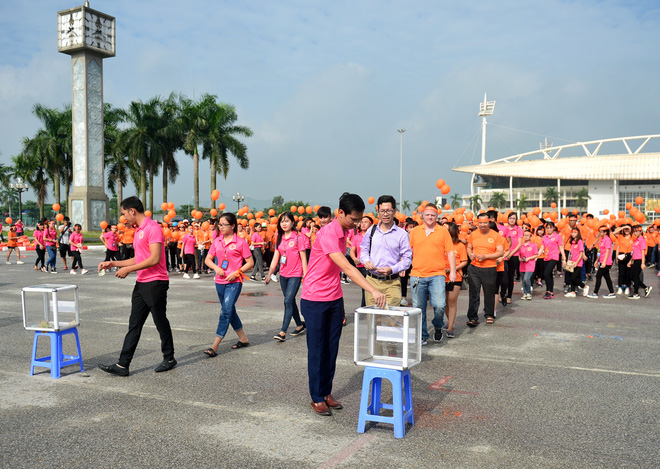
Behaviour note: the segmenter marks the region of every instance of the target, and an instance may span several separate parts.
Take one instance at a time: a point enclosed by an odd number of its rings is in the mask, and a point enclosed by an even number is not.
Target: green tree
[[[529,204],[530,202],[527,196],[523,194],[519,197],[521,198],[516,199],[516,205],[519,211],[520,212],[524,212]]]
[[[410,211],[411,207],[410,203],[408,200],[404,200],[402,204],[402,209],[405,211]]]
[[[37,203],[39,207],[39,218],[44,218],[44,203],[47,193],[48,184],[51,179],[47,170],[48,160],[48,154],[47,149],[40,144],[35,143],[32,139],[24,138],[22,142],[23,149],[20,154],[12,158],[15,165],[14,174],[24,178],[33,189],[37,195]]]
[[[560,195],[556,187],[551,186],[546,188],[544,195],[546,201],[550,203],[553,202],[558,203],[559,201]]]
[[[453,209],[459,208],[462,204],[462,198],[459,193],[455,193],[451,196],[450,201],[451,205]]]
[[[8,216],[13,218],[13,213],[12,209],[14,205],[17,205],[18,199],[16,192],[7,186],[0,186],[0,211],[3,213],[8,213]]]
[[[498,210],[502,208],[506,205],[506,198],[504,193],[502,192],[493,192],[491,195],[490,201],[490,205],[496,209],[498,209]]]
[[[159,102],[158,111],[158,127],[157,140],[161,155],[162,167],[162,180],[163,202],[168,202],[168,183],[175,183],[176,179],[179,174],[179,167],[175,156],[175,152],[183,147],[183,134],[177,121],[180,111],[179,101],[181,96],[172,92],[169,97],[163,101]]]
[[[469,198],[470,204],[470,208],[472,212],[476,212],[480,210],[481,209],[482,201],[481,196],[477,194]]]
[[[104,133],[105,167],[108,173],[107,183],[107,187],[116,198],[119,201],[123,200],[123,189],[126,185],[128,180],[128,174],[131,168],[132,162],[123,144],[126,139],[122,136],[123,130],[119,128],[119,124],[123,121],[123,111],[117,108],[113,108],[109,103],[104,103]]]
[[[576,204],[578,208],[581,208],[586,209],[588,204],[588,200],[592,198],[588,195],[588,189],[584,188],[580,190],[580,191],[576,193]]]

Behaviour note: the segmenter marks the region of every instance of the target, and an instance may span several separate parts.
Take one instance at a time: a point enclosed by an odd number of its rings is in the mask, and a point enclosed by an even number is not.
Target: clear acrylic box
[[[24,328],[28,330],[41,331],[60,331],[77,327],[80,322],[77,285],[43,284],[22,288],[22,304]]]
[[[421,309],[409,307],[388,307],[388,309],[380,309],[375,306],[358,308],[355,312],[354,343],[354,362],[359,365],[400,370],[406,370],[420,363],[422,354],[421,349]]]

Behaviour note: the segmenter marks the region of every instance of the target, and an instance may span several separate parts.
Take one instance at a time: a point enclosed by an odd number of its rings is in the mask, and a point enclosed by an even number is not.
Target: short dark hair
[[[237,219],[235,215],[231,212],[225,212],[218,218],[221,219],[225,219],[229,225],[233,225],[234,227],[232,231],[235,232],[237,231]],[[216,225],[216,236],[220,236],[219,229],[219,225],[220,224]]]
[[[572,213],[568,215],[569,220],[570,218],[574,218],[577,219],[578,217],[578,215],[573,213]]]
[[[387,203],[391,203],[393,209],[396,210],[396,201],[394,197],[390,195],[382,195],[378,198],[377,202],[377,206],[379,206],[382,204]]]
[[[321,218],[330,218],[332,213],[330,208],[326,206],[321,206],[317,212],[318,217]]]
[[[139,213],[144,213],[144,207],[142,202],[137,196],[131,196],[121,201],[121,208],[126,209],[124,210],[135,209]]]
[[[488,213],[486,212],[482,212],[477,215],[477,219],[481,218],[486,217],[490,219],[490,217]]]
[[[493,209],[494,210],[488,210],[486,213],[489,218],[493,219],[497,222],[498,217],[499,213],[497,210]]]
[[[343,211],[347,215],[355,213],[364,213],[365,205],[363,199],[359,195],[346,192],[342,194],[339,200],[339,209]]]

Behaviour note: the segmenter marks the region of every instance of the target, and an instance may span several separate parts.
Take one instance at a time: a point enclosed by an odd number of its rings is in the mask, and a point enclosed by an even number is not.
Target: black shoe
[[[306,328],[305,324],[302,324],[301,328],[300,329],[296,329],[289,334],[292,336],[297,336],[302,334],[305,332]]]
[[[439,331],[435,331],[434,336],[434,340],[437,342],[441,342],[443,339],[443,334],[441,330],[437,330]]]
[[[117,364],[107,365],[99,364],[98,366],[101,370],[111,374],[114,374],[120,376],[125,377],[129,375],[129,371],[128,367],[122,367]]]
[[[154,372],[162,372],[170,370],[175,367],[177,364],[176,358],[171,360],[163,360],[163,362],[155,368]]]
[[[507,298],[504,296],[502,296],[501,299],[501,305],[502,303],[503,307],[506,307],[508,303],[507,302]]]

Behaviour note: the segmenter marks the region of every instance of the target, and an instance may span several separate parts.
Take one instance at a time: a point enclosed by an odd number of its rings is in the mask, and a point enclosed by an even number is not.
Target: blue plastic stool
[[[366,366],[364,372],[357,432],[364,433],[366,421],[390,423],[394,425],[394,437],[399,438],[405,437],[405,426],[407,422],[414,426],[414,418],[412,400],[410,370],[396,370]],[[388,379],[392,385],[393,403],[389,404],[381,402],[381,387],[383,378]],[[380,416],[380,409],[391,409],[393,413],[392,417]],[[368,402],[371,389],[371,403]]]
[[[46,332],[44,331],[35,331],[30,376],[34,375],[34,366],[50,368],[51,372],[51,378],[55,379],[60,377],[60,369],[63,367],[78,364],[80,365],[80,372],[84,371],[77,328],[65,329],[67,330]],[[69,334],[74,334],[75,336],[78,354],[77,356],[63,354],[62,337]],[[50,356],[36,358],[38,339],[41,335],[50,337],[51,352]]]

